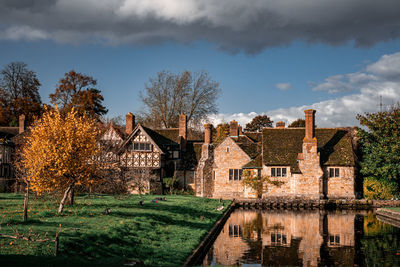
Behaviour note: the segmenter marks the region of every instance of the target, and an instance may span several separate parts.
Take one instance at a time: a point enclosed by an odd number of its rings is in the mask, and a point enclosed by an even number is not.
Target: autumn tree
[[[357,134],[359,138],[359,143],[362,155],[360,163],[361,167],[360,172],[363,174],[364,178],[376,181],[384,181],[383,184],[388,183],[395,184],[398,189],[400,185],[400,107],[396,106],[386,112],[368,113],[356,116],[363,128],[358,128]]]
[[[253,118],[251,122],[247,123],[245,128],[244,130],[249,132],[253,132],[255,131],[259,132],[261,131],[263,127],[272,127],[272,125],[273,121],[266,115],[257,115],[257,116]]]
[[[145,89],[139,95],[145,107],[144,117],[152,122],[154,127],[160,127],[169,128],[178,126],[178,116],[183,113],[187,115],[188,122],[192,124],[197,124],[208,115],[217,112],[216,101],[220,92],[219,84],[211,79],[209,75],[205,72],[195,72],[185,71],[182,73],[175,74],[165,71],[161,71],[145,85]]]
[[[39,116],[42,110],[41,99],[39,92],[40,83],[34,71],[28,69],[27,65],[22,62],[13,62],[5,66],[0,72],[0,125],[14,126],[18,126],[18,119],[19,115],[24,114],[27,119],[26,123],[29,124],[33,122],[35,116]]]
[[[301,127],[305,127],[305,120],[300,118],[296,120],[291,123],[288,127],[291,128]]]
[[[66,200],[73,187],[77,185],[89,185],[94,182],[93,177],[97,170],[94,160],[97,150],[97,137],[99,131],[95,120],[85,115],[79,116],[76,110],[72,108],[64,117],[57,108],[55,109],[47,109],[41,118],[35,123],[31,129],[31,134],[25,139],[26,143],[22,151],[22,159],[27,177],[30,183],[31,189],[39,194],[46,192],[64,192],[58,211],[61,214]]]
[[[99,119],[100,116],[104,115],[109,111],[101,104],[104,99],[100,90],[96,88],[97,82],[93,77],[82,74],[72,70],[65,74],[64,78],[60,79],[59,83],[56,89],[55,93],[49,95],[52,104],[57,106],[63,113],[67,113],[73,108],[81,115],[86,114],[93,118]]]

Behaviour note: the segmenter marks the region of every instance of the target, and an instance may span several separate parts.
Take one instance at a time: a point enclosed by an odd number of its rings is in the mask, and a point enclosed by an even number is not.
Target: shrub
[[[367,199],[393,199],[397,191],[397,186],[395,183],[384,180],[379,180],[373,177],[368,177],[364,179],[364,197]]]

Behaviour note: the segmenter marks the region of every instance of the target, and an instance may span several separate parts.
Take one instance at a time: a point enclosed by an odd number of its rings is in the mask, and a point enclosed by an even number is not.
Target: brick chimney
[[[126,127],[125,131],[127,135],[130,135],[132,133],[135,126],[135,117],[130,111],[126,116]]]
[[[185,114],[181,114],[179,117],[179,134],[181,146],[181,150],[185,150],[186,149],[187,137],[187,117]]]
[[[212,125],[208,123],[206,124],[204,124],[204,144],[211,144],[212,140]]]
[[[230,136],[233,137],[237,137],[238,135],[238,122],[234,120],[230,122]]]
[[[316,111],[312,109],[311,109],[303,111],[305,112],[305,136],[304,141],[307,142],[313,141],[315,139],[316,142],[315,135],[315,115]]]
[[[244,134],[243,133],[242,126],[239,125],[238,130],[238,134],[239,136],[243,136]]]
[[[23,114],[19,116],[19,134],[23,133],[25,130],[25,115]]]
[[[278,121],[276,124],[276,128],[285,128],[285,122],[281,121]]]

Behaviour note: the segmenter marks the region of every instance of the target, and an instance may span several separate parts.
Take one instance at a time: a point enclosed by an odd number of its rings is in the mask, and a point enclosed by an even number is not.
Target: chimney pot
[[[127,135],[130,135],[132,133],[135,126],[135,117],[130,111],[126,116],[126,127],[125,131]]]
[[[19,116],[19,134],[23,133],[25,129],[25,115],[23,114]]]
[[[230,136],[233,137],[237,137],[238,135],[238,122],[234,120],[230,122]]]

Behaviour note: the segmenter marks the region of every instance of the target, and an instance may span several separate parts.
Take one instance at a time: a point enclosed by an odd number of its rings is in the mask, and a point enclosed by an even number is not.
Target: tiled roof
[[[242,166],[242,168],[247,169],[263,168],[262,167],[262,156],[260,153],[258,156],[246,164]]]
[[[19,127],[0,127],[0,138],[4,138],[8,139],[11,138],[19,133]]]
[[[170,128],[168,129],[154,129],[153,131],[164,137],[166,140],[170,140],[166,142],[168,143],[171,144],[177,144],[180,142],[179,139],[179,129],[177,128]],[[152,139],[155,141],[157,140]],[[145,128],[148,129],[150,128]]]
[[[298,153],[302,152],[303,139],[305,135],[305,130],[296,128],[286,128],[282,129],[270,128],[272,129],[266,128],[263,131],[263,163],[268,166],[291,166],[291,173],[299,173],[300,171],[297,162]],[[321,128],[315,129],[318,147],[320,154],[321,165],[328,166],[355,166],[355,162],[351,137],[348,130],[336,128],[325,129]]]
[[[260,132],[244,132],[244,134],[255,142],[261,142],[262,140],[262,133]]]
[[[244,136],[235,137],[231,137],[240,148],[252,159],[254,159],[261,151],[261,147],[251,139],[249,137],[242,135]]]

